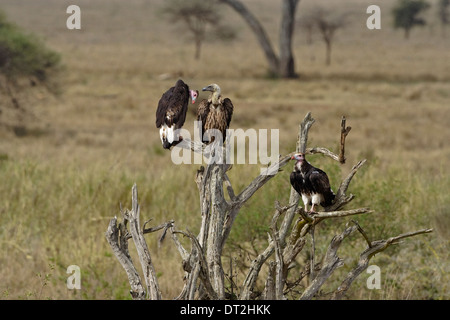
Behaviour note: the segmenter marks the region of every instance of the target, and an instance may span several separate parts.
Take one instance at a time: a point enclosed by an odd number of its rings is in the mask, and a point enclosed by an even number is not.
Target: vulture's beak
[[[204,91],[214,91],[213,87],[211,85],[209,86],[205,87],[201,90]]]

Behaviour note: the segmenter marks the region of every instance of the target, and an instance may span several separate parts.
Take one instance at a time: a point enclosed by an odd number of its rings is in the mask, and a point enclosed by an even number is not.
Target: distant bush
[[[46,82],[49,70],[57,67],[60,63],[60,55],[46,47],[44,43],[33,34],[27,34],[14,24],[8,21],[4,13],[0,11],[0,74],[6,77],[8,81],[14,80],[21,76],[32,77],[41,82]]]

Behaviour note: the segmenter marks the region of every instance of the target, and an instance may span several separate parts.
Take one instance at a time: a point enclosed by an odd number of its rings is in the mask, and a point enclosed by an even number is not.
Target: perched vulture
[[[222,98],[220,87],[216,84],[212,84],[203,88],[202,91],[211,91],[212,93],[208,99],[203,99],[198,106],[197,116],[197,120],[201,122],[201,130],[200,134],[201,138],[204,143],[209,143],[214,141],[214,132],[209,135],[206,130],[216,129],[221,132],[224,142],[226,138],[226,129],[228,129],[231,121],[233,110],[233,104],[229,98]]]
[[[331,189],[328,177],[326,173],[320,169],[313,167],[305,158],[305,154],[299,153],[290,158],[296,160],[295,168],[290,177],[291,186],[301,195],[304,205],[305,211],[308,211],[306,206],[312,205],[310,212],[314,212],[314,206],[319,204],[323,207],[330,206],[335,197],[335,195]]]
[[[187,84],[185,84],[181,79],[176,82],[175,86],[170,88],[164,93],[159,101],[156,113],[156,127],[160,129],[160,136],[164,149],[170,149],[171,146],[177,144],[182,138],[181,136],[177,137],[173,130],[179,129],[184,125],[189,102],[189,98],[191,98],[193,105],[198,95],[198,91],[190,90]]]

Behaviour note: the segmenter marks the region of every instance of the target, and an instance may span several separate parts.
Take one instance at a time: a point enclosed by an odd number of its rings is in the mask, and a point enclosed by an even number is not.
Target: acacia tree
[[[299,24],[306,28],[309,35],[308,37],[311,37],[311,33],[314,28],[319,31],[326,46],[326,56],[325,63],[327,66],[331,64],[331,55],[332,45],[336,31],[341,28],[345,26],[347,17],[347,13],[337,13],[333,11],[328,10],[321,7],[315,7],[305,14],[300,21]]]
[[[229,292],[224,280],[233,277],[225,273],[222,263],[223,250],[235,220],[242,207],[257,191],[278,174],[281,168],[287,165],[292,155],[296,152],[321,153],[341,163],[345,163],[345,140],[351,128],[346,126],[345,118],[341,119],[340,152],[336,154],[327,149],[319,147],[306,148],[308,133],[315,120],[308,113],[300,125],[296,151],[281,157],[278,162],[274,163],[237,194],[227,174],[230,165],[222,161],[212,161],[205,167],[200,167],[195,178],[199,192],[200,208],[202,220],[198,235],[192,234],[188,229],[182,230],[177,228],[173,220],[165,222],[158,226],[146,228],[147,221],[141,228],[137,186],[132,187],[132,206],[131,210],[121,208],[122,220],[119,224],[116,217],[110,220],[105,236],[115,255],[125,270],[131,287],[131,296],[135,299],[162,299],[156,273],[144,235],[163,229],[160,241],[169,233],[181,257],[181,265],[184,271],[184,285],[177,299],[286,299],[286,295],[294,290],[298,291],[302,279],[309,278],[309,283],[296,298],[303,299],[312,299],[337,268],[344,264],[344,259],[340,258],[337,252],[342,242],[357,230],[363,236],[367,244],[367,248],[359,254],[358,262],[332,293],[331,299],[341,299],[349,289],[351,284],[367,267],[371,258],[377,253],[382,251],[404,238],[433,231],[425,229],[385,239],[373,241],[356,221],[349,222],[341,233],[333,237],[323,258],[319,260],[315,256],[315,227],[326,219],[334,219],[373,212],[369,208],[341,209],[355,197],[347,191],[353,177],[367,160],[362,160],[355,164],[338,188],[334,202],[322,212],[312,215],[299,206],[299,194],[291,187],[289,203],[284,206],[276,202],[273,216],[269,228],[267,247],[253,259],[241,285],[233,285],[234,292]],[[177,146],[208,154],[218,160],[226,158],[227,149],[220,146],[215,142],[208,147],[199,142],[195,142],[185,139]],[[307,242],[311,243],[310,260],[292,277],[292,264],[303,249],[308,248]],[[131,258],[128,248],[128,239],[133,239],[143,272],[143,282]],[[179,236],[185,236],[190,240],[191,248],[186,248],[180,241]],[[256,288],[257,279],[265,277],[264,287],[261,291]],[[264,268],[268,269],[267,274],[260,271]],[[229,200],[224,197],[227,192]]]
[[[426,22],[420,15],[423,11],[429,8],[430,6],[426,1],[422,0],[400,0],[397,5],[392,12],[394,16],[394,27],[404,29],[404,35],[405,39],[409,39],[410,31],[414,26],[422,26],[426,24]]]
[[[297,77],[295,70],[295,63],[292,50],[292,42],[294,31],[295,17],[297,6],[300,0],[282,0],[282,12],[280,28],[279,49],[279,55],[276,54],[272,44],[263,26],[254,14],[239,0],[214,0],[228,5],[232,8],[243,18],[257,38],[260,46],[264,53],[268,64],[270,73],[275,76],[285,78],[292,78]]]
[[[183,23],[192,36],[195,44],[195,59],[200,59],[201,53],[201,47],[209,32],[212,33],[218,38],[222,40],[232,40],[235,36],[233,29],[223,24],[218,8],[211,2],[200,0],[192,0],[188,1],[182,0],[170,0],[164,2],[164,5],[161,10],[162,14],[167,16],[172,23]]]

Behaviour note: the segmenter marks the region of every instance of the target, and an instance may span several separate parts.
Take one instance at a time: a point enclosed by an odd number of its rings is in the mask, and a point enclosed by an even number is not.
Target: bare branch
[[[429,233],[433,232],[433,229],[429,228],[431,229],[423,229],[413,232],[411,232],[405,233],[395,237],[392,237],[387,240],[388,246],[396,243],[401,239],[414,236],[421,234]]]
[[[282,253],[282,249],[280,243],[279,235],[276,224],[279,217],[288,208],[281,208],[277,202],[276,204],[276,211],[272,219],[272,222],[270,228],[271,229],[272,241],[274,244],[276,265],[275,266],[275,280],[274,284],[275,294],[275,298],[278,300],[284,300],[286,299],[283,294],[283,290],[285,282],[285,278],[284,277],[285,273],[284,271],[285,267]]]
[[[346,160],[345,155],[345,141],[346,137],[350,131],[351,129],[351,127],[346,127],[346,120],[345,116],[343,116],[341,122],[341,134],[340,147],[339,162],[343,164]]]
[[[306,153],[306,149],[308,137],[308,133],[311,126],[314,124],[315,120],[311,115],[311,112],[308,112],[300,125],[299,131],[299,135],[297,143],[297,148],[298,152],[305,153]]]
[[[227,174],[225,173],[224,172],[223,179],[224,177],[224,182],[226,186],[228,194],[230,198],[231,202],[233,202],[237,201],[236,198],[236,194],[235,196],[234,190]]]
[[[245,300],[249,300],[250,299],[260,271],[263,265],[268,258],[273,254],[274,250],[274,244],[272,240],[268,247],[252,261],[249,272],[248,272],[246,277],[243,283],[243,288],[239,299]]]
[[[184,235],[190,239],[192,243],[195,248],[195,253],[198,257],[197,261],[199,262],[198,265],[200,268],[200,278],[208,295],[210,299],[217,300],[219,297],[217,293],[214,289],[209,276],[207,259],[203,253],[203,249],[195,236],[191,232],[175,231],[173,233],[180,233]]]
[[[326,211],[335,211],[341,208],[350,202],[350,201],[355,197],[351,194],[347,196],[346,193],[352,179],[358,170],[365,164],[366,160],[365,159],[360,161],[355,165],[354,165],[347,177],[342,181],[336,194],[336,196],[334,202],[331,206],[325,208]]]
[[[314,224],[313,224],[310,229],[311,241],[311,250],[310,269],[310,279],[312,279],[313,280],[315,276],[314,272],[315,260],[315,229]]]
[[[362,235],[366,241],[368,245],[369,248],[373,247],[372,246],[371,242],[367,234],[366,233],[359,224],[356,220],[351,220],[356,226],[358,230]]]
[[[139,218],[140,210],[138,202],[138,196],[137,187],[135,183],[132,188],[132,211],[126,211],[126,216],[130,223],[130,232],[136,247],[144,275],[145,280],[147,288],[147,295],[150,299],[155,300],[160,300],[161,296],[155,270],[152,263],[150,253],[148,248],[144,237],[140,227]]]
[[[274,300],[276,299],[275,288],[275,283],[276,263],[272,261],[269,264],[269,269],[268,274],[265,285],[264,290],[262,294],[262,299],[265,300]]]
[[[345,229],[343,233],[334,237],[331,242],[328,248],[324,261],[323,266],[321,270],[317,276],[312,282],[305,290],[301,296],[299,300],[311,300],[318,291],[323,284],[331,275],[335,270],[337,268],[343,265],[343,260],[337,256],[337,251],[341,244],[344,239],[353,232],[357,228],[354,226]]]
[[[368,209],[370,208],[357,208],[359,209],[354,209],[341,211],[323,212],[319,212],[313,215],[314,219],[318,219],[342,217],[353,215],[368,213],[371,213],[375,211]]]
[[[321,147],[315,147],[313,148],[308,148],[306,149],[306,153],[313,154],[319,154],[319,153],[329,157],[336,161],[340,161],[339,159],[339,155],[336,154],[325,148]]]
[[[117,218],[115,217],[111,219],[107,230],[105,235],[108,242],[112,249],[114,254],[124,269],[128,277],[129,282],[131,287],[131,294],[133,299],[140,300],[145,299],[146,292],[144,288],[140,277],[129,255],[127,248],[120,247],[119,244],[123,241],[119,241],[119,236],[120,238],[124,237],[124,233],[119,235],[119,230],[117,226]]]
[[[360,258],[356,267],[350,271],[345,279],[332,295],[331,300],[338,300],[342,298],[345,294],[351,285],[354,280],[367,268],[370,260],[374,255],[385,250],[391,245],[397,243],[401,239],[418,235],[420,234],[429,233],[433,231],[432,229],[424,229],[414,232],[405,233],[395,237],[392,237],[386,240],[379,240],[371,242],[369,246],[360,256]]]

